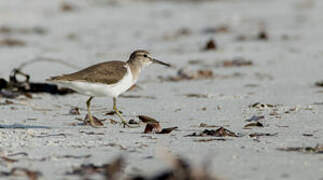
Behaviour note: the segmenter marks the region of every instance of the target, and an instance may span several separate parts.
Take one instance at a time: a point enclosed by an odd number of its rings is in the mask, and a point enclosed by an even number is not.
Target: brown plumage
[[[105,62],[94,65],[74,73],[62,75],[60,76],[56,76],[49,79],[51,81],[79,81],[97,83],[110,84],[114,84],[121,80],[123,76],[127,73],[126,63],[121,61],[108,61],[110,62]]]
[[[63,75],[50,78],[49,80],[62,85],[70,88],[82,94],[90,96],[86,103],[87,107],[89,120],[91,125],[95,127],[96,125],[93,118],[91,114],[90,108],[91,100],[96,96],[102,97],[103,96],[109,96],[113,97],[113,108],[122,121],[122,124],[127,125],[126,120],[122,116],[116,106],[116,99],[119,95],[123,93],[134,84],[137,80],[142,69],[147,66],[153,63],[164,65],[169,67],[170,65],[156,59],[152,58],[148,51],[142,50],[135,50],[130,56],[127,62],[117,61],[112,61],[100,63],[89,67],[74,73],[68,74]],[[112,84],[114,86],[107,86]],[[87,82],[85,83],[79,83],[81,82]],[[95,83],[101,83],[99,84],[94,84]]]

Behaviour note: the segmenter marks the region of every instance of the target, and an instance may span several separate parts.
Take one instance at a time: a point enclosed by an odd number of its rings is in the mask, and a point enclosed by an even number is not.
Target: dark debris
[[[45,83],[38,83],[30,82],[30,77],[29,75],[22,72],[18,69],[14,69],[11,73],[8,81],[2,78],[0,80],[0,97],[11,98],[15,98],[19,96],[20,95],[24,95],[31,98],[32,97],[30,93],[47,93],[55,95],[64,95],[72,93],[74,93],[74,91],[66,88],[60,88],[56,85]],[[21,81],[18,80],[17,76],[23,76],[25,79]]]
[[[216,40],[210,39],[203,48],[204,51],[212,50],[216,50],[217,49],[217,45],[215,41]]]
[[[203,137],[208,136],[223,137],[227,136],[236,137],[240,137],[237,134],[225,128],[221,127],[215,130],[212,130],[206,129],[202,132],[197,133],[195,132],[192,134],[184,136],[186,137]]]
[[[3,171],[0,172],[0,177],[10,177],[25,176],[30,180],[38,180],[39,177],[42,176],[42,173],[38,172],[40,171],[35,171],[27,169],[28,168],[24,168],[14,167],[16,168],[12,168],[9,172]]]
[[[313,147],[308,146],[306,147],[292,147],[282,148],[278,148],[278,150],[283,151],[292,152],[296,152],[311,153],[322,154],[323,152],[323,144],[319,144]]]

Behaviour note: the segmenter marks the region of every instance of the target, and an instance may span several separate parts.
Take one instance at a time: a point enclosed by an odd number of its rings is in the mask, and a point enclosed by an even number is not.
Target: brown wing
[[[121,80],[123,76],[127,73],[127,68],[125,67],[126,63],[121,61],[108,61],[110,62],[105,62],[91,66],[89,67],[74,73],[53,77],[49,80],[56,81],[84,81],[97,83],[112,84],[116,83]]]

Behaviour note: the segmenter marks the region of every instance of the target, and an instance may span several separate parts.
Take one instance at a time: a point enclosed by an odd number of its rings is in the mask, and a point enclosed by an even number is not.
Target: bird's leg
[[[88,115],[90,121],[90,125],[93,127],[97,127],[95,123],[94,124],[94,120],[91,113],[90,109],[91,101],[94,97],[92,95],[86,102],[87,107]]]
[[[117,108],[116,103],[116,99],[117,98],[113,97],[113,108],[116,113],[121,120],[124,127],[126,126],[130,127],[127,123],[125,119],[121,114]]]

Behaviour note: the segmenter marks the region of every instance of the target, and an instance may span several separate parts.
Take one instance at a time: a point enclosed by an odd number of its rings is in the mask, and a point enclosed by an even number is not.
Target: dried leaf
[[[251,60],[247,60],[241,57],[238,57],[232,60],[229,60],[223,61],[223,67],[234,67],[249,66],[253,65],[253,62]]]
[[[118,124],[118,122],[112,119],[109,119],[111,124]]]
[[[189,94],[185,94],[186,97],[190,97],[201,98],[208,98],[209,96],[204,94],[190,93]]]
[[[160,134],[168,134],[172,132],[174,130],[178,128],[179,127],[172,127],[168,128],[164,128],[159,132],[157,133]]]
[[[16,39],[9,38],[5,38],[5,39],[0,40],[0,46],[6,46],[10,47],[19,46],[25,46],[26,44],[24,41]]]
[[[2,156],[1,158],[0,156],[1,159],[7,162],[12,163],[18,162],[18,160],[9,158],[4,156]]]
[[[100,120],[94,116],[92,116],[94,121],[95,126],[104,126],[104,125],[101,121],[103,120]],[[84,121],[83,119],[84,125],[90,125],[90,122],[88,114],[87,114],[84,119]]]
[[[151,123],[149,124],[155,123],[159,123],[159,121],[155,120],[155,119],[145,115],[139,115],[138,118],[144,123]]]
[[[249,123],[244,126],[244,128],[251,127],[263,127],[265,126],[261,123],[259,122],[255,122],[253,123]]]
[[[207,51],[208,50],[216,50],[217,48],[216,42],[212,39],[210,39],[206,44],[203,49],[203,50]]]
[[[153,133],[157,133],[161,132],[161,127],[159,123],[148,123],[145,128],[144,133],[146,134]]]
[[[66,12],[72,11],[76,9],[75,8],[74,5],[64,2],[61,4],[60,10],[61,8],[61,11]]]
[[[117,113],[114,111],[110,111],[106,113],[104,114],[106,115],[115,115]],[[120,113],[121,113],[121,112],[120,111]]]

